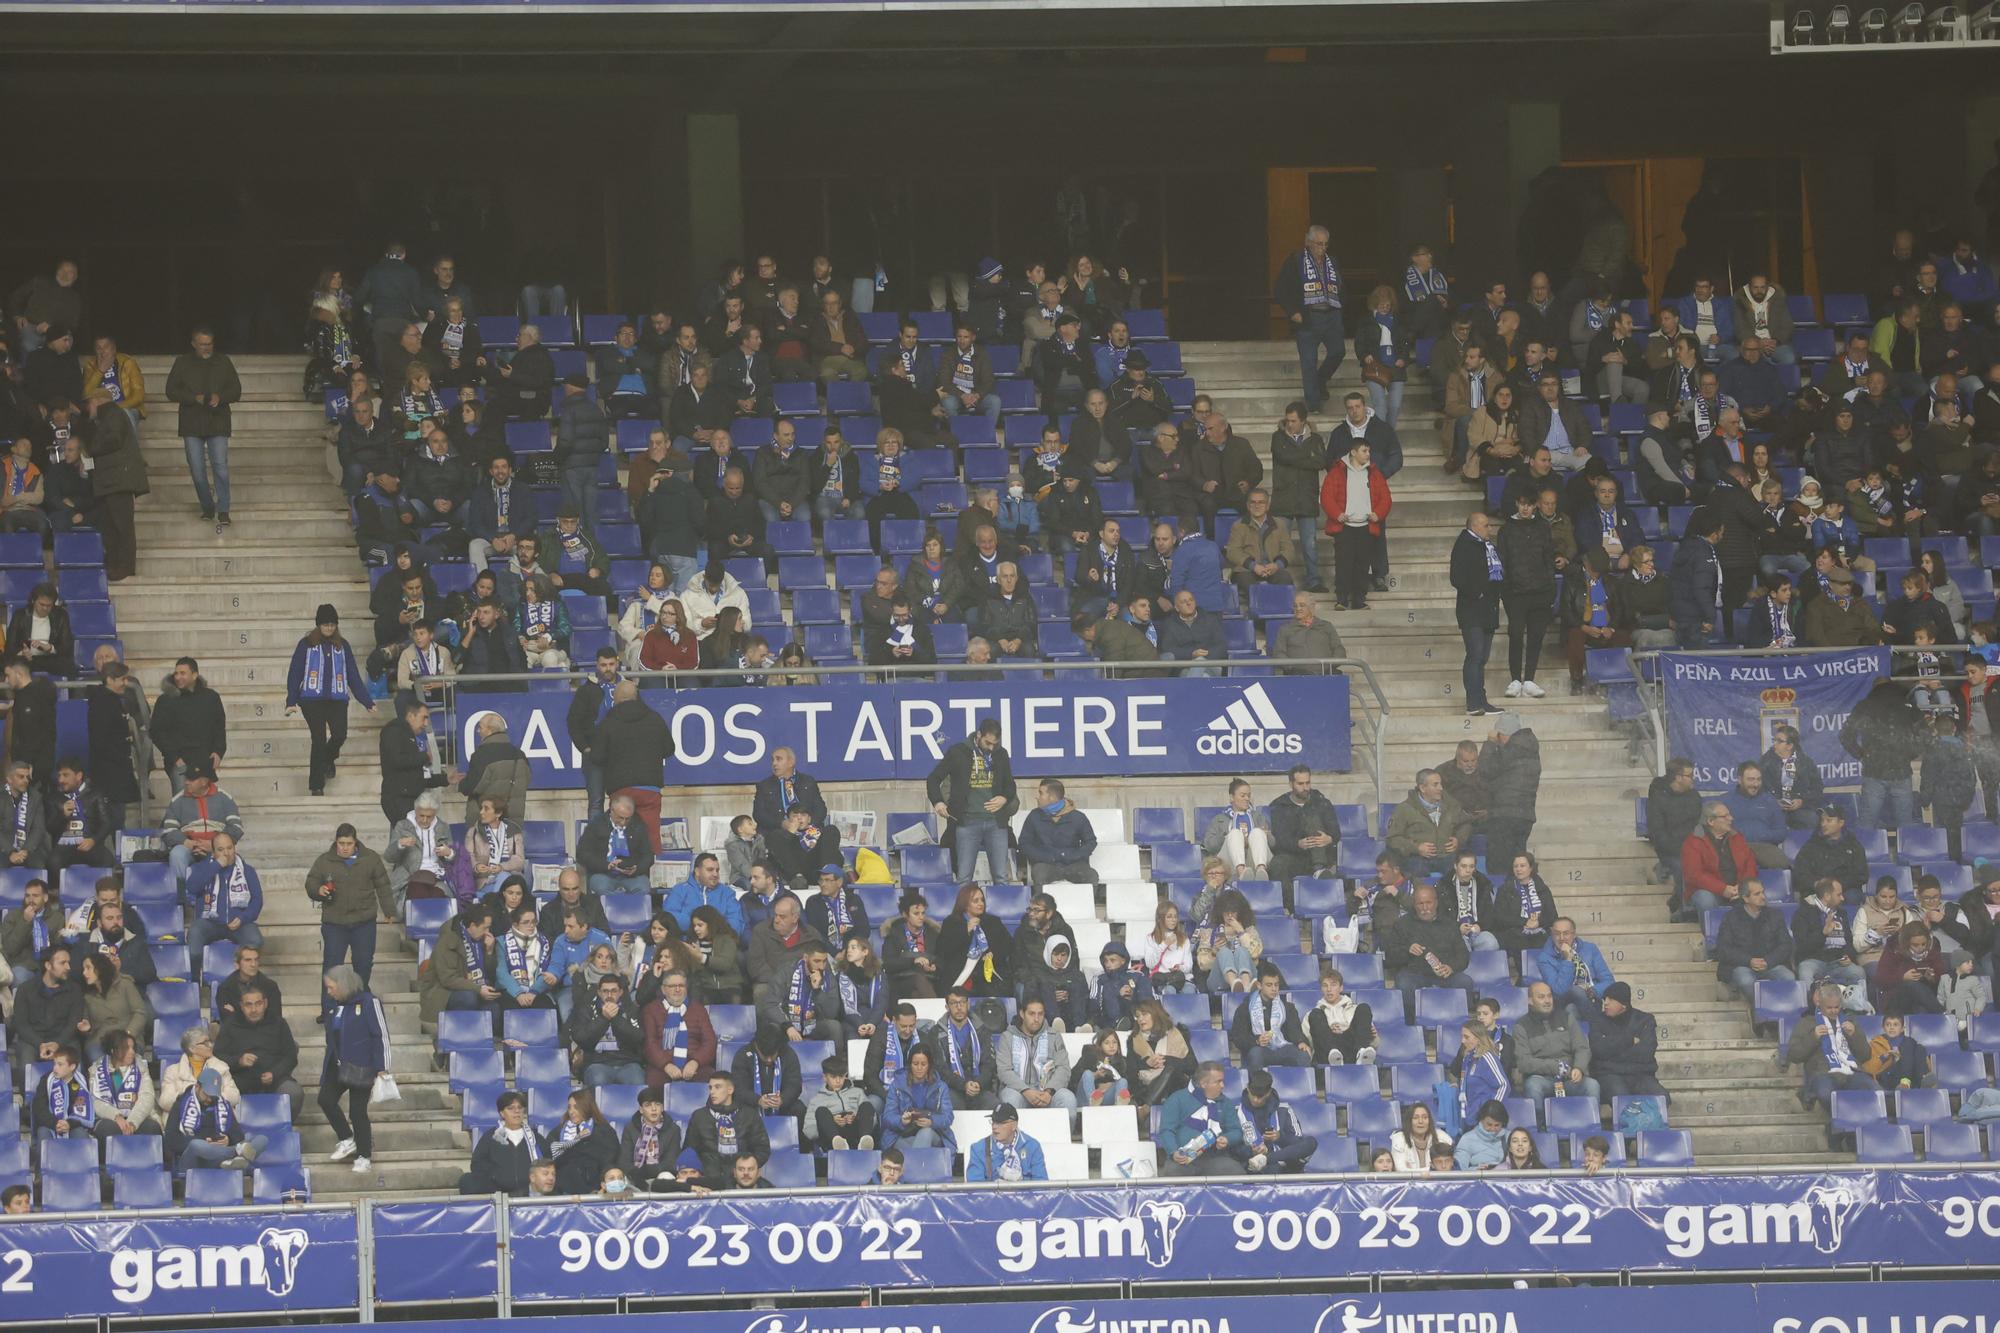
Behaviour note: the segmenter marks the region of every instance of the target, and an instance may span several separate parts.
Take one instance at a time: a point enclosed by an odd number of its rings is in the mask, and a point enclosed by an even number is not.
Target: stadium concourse
[[[473,1146],[448,1071],[418,1019],[416,946],[400,926],[380,926],[372,986],[386,1013],[402,1102],[375,1111],[372,1169],[359,1175],[328,1159],[337,1137],[314,1106],[325,1031],[310,1019],[320,971],[319,913],[302,888],[339,822],[352,822],[371,846],[382,842],[374,734],[391,710],[353,711],[346,753],[323,798],[307,796],[307,731],[284,712],[286,658],[319,605],[332,604],[351,633],[366,632],[370,596],[340,489],[319,466],[326,422],[318,406],[300,403],[298,358],[237,356],[244,391],[232,436],[233,525],[225,536],[185,519],[195,500],[177,441],[158,425],[145,434],[154,495],[139,508],[140,574],[114,590],[125,653],[142,681],[158,681],[190,649],[230,708],[230,747],[221,782],[242,808],[245,851],[265,883],[263,971],[280,985],[301,1050],[299,1144],[315,1199],[451,1190]],[[1830,1161],[1820,1120],[1801,1112],[1795,1078],[1772,1066],[1770,1040],[1754,1037],[1744,1004],[1721,993],[1695,926],[1664,923],[1649,850],[1632,835],[1632,801],[1649,779],[1607,719],[1603,697],[1553,692],[1519,710],[1542,744],[1541,811],[1532,842],[1562,907],[1660,1023],[1660,1077],[1674,1094],[1670,1123],[1691,1132],[1695,1160],[1718,1167]],[[1393,710],[1384,757],[1387,801],[1401,801],[1417,768],[1448,764],[1459,741],[1484,739],[1491,726],[1465,716],[1446,556],[1468,509],[1466,488],[1441,472],[1435,413],[1413,393],[1400,426],[1408,463],[1397,479],[1389,539],[1391,590],[1335,622],[1348,653],[1371,664]],[[1268,439],[1297,390],[1297,364],[1288,344],[1184,344],[1185,367],[1269,468]],[[1175,778],[1071,781],[1068,796],[1084,809],[1116,811],[1128,842],[1135,809],[1177,807],[1191,826],[1196,807],[1223,804],[1224,782]],[[749,811],[750,788],[669,789],[663,812],[701,821]],[[870,804],[881,814],[927,808],[920,784],[872,784],[849,792],[823,772],[834,808]],[[576,792],[535,791],[526,815],[573,831],[584,805]],[[1371,776],[1318,773],[1315,785],[1335,802],[1373,804]],[[1363,1138],[1386,1146],[1385,1130],[1341,1140],[1314,1165],[1361,1170]],[[1285,764],[1245,767],[1260,805],[1281,793]],[[1280,916],[1261,925],[1269,951],[1276,931],[1311,930]],[[167,360],[142,359],[149,381],[164,382]],[[1335,396],[1358,383],[1350,365],[1334,383]],[[1101,929],[1137,943],[1142,926]],[[1331,1105],[1317,1108],[1313,1123],[1336,1124]],[[1447,1025],[1445,1059],[1456,1045],[1456,1024]],[[1087,946],[1083,963],[1094,972],[1097,949]],[[1088,920],[1103,919],[1102,890]],[[949,909],[934,893],[934,921]]]

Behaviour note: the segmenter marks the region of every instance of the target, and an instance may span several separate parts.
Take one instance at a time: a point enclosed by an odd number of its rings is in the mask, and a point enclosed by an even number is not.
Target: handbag
[[[354,1062],[341,1060],[338,1067],[340,1082],[346,1087],[369,1087],[375,1082],[376,1074],[364,1065]]]
[[[1361,376],[1364,381],[1381,385],[1386,387],[1394,382],[1394,372],[1389,366],[1378,360],[1364,363],[1361,369]]]
[[[392,1074],[385,1070],[375,1076],[369,1100],[371,1105],[376,1105],[400,1101],[401,1097],[400,1089]]]

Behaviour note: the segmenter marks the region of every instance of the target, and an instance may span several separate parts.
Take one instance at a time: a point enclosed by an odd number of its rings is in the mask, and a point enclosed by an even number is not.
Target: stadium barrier
[[[868,1191],[818,1189],[618,1201],[457,1199],[376,1205],[224,1210],[196,1214],[104,1213],[10,1219],[0,1226],[0,1323],[50,1325],[74,1317],[125,1318],[356,1311],[369,1320],[378,1305],[479,1301],[507,1313],[535,1303],[972,1290],[1032,1285],[1062,1289],[1118,1286],[1144,1296],[1154,1284],[1479,1278],[1543,1274],[1709,1274],[1981,1268],[2000,1254],[2000,1193],[1992,1172],[1908,1169],[1801,1172],[1469,1175],[1463,1178],[1313,1177],[1254,1185],[1143,1181],[1101,1187],[947,1186]],[[1343,1320],[1334,1333],[1396,1333]]]
[[[1486,1290],[1352,1296],[1300,1295],[1223,1296],[1190,1294],[1174,1298],[1064,1302],[992,1300],[968,1304],[595,1316],[556,1316],[536,1320],[536,1333],[1533,1333],[1534,1329],[1618,1329],[1622,1333],[1681,1333],[1693,1326],[1711,1333],[1986,1333],[1995,1320],[1986,1308],[1990,1282],[1923,1281],[1904,1283],[1824,1282],[1679,1286],[1669,1296],[1655,1289],[1604,1287],[1568,1289]],[[490,1320],[459,1319],[397,1323],[398,1333],[490,1333]],[[249,1329],[241,1333],[280,1333],[275,1329]]]

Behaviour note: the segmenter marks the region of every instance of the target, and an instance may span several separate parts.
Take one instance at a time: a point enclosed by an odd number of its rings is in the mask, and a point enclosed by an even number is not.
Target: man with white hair
[[[489,378],[490,402],[510,420],[535,420],[547,417],[556,377],[553,358],[541,342],[538,328],[532,324],[523,324],[518,331],[515,349],[511,356],[502,354]]]
[[[1310,412],[1317,412],[1325,406],[1327,384],[1346,356],[1342,281],[1337,260],[1327,252],[1331,233],[1323,226],[1314,223],[1306,232],[1302,249],[1286,259],[1275,280],[1272,300],[1285,311],[1293,328],[1300,364],[1304,399]],[[1328,354],[1323,362],[1318,357],[1322,347]]]
[[[452,894],[448,880],[457,854],[448,824],[440,816],[442,802],[437,790],[431,788],[416,795],[411,812],[394,825],[384,855],[390,875],[391,892],[397,919],[401,919],[410,884],[413,879],[435,891],[432,896]]]

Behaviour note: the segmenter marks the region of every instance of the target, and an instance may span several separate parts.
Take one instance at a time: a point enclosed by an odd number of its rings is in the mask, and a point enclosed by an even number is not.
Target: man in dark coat
[[[163,689],[152,709],[150,736],[161,757],[161,765],[176,790],[182,784],[182,767],[189,761],[200,761],[211,767],[218,767],[227,750],[226,714],[222,700],[200,675],[198,663],[192,656],[177,659],[167,687]]]
[[[1464,644],[1463,683],[1468,717],[1500,712],[1490,704],[1486,695],[1485,672],[1499,620],[1500,593],[1505,572],[1492,537],[1492,519],[1482,510],[1469,515],[1465,528],[1458,536],[1451,553],[1449,567],[1451,584],[1456,594],[1455,616]]]
[[[1487,837],[1487,861],[1497,879],[1511,871],[1515,856],[1525,852],[1537,815],[1537,796],[1541,774],[1539,741],[1533,730],[1523,726],[1518,714],[1506,713],[1497,718],[1493,731],[1482,748],[1478,769],[1488,785],[1491,803],[1483,826]]]
[[[640,699],[637,685],[629,680],[615,686],[613,707],[600,720],[596,750],[603,769],[603,785],[608,794],[630,796],[639,819],[648,829],[656,855],[660,850],[660,808],[664,765],[676,752],[665,718]]]
[[[1723,601],[1724,574],[1716,548],[1723,535],[1724,523],[1719,513],[1705,507],[1697,509],[1689,516],[1686,535],[1677,549],[1669,580],[1669,612],[1680,647],[1690,649],[1707,647],[1725,640],[1729,632]]]
[[[780,835],[787,815],[795,808],[805,809],[814,824],[824,826],[828,817],[827,807],[817,782],[812,776],[797,772],[797,754],[787,746],[774,749],[771,758],[771,776],[759,781],[754,792],[752,815],[759,835],[768,841]]]

